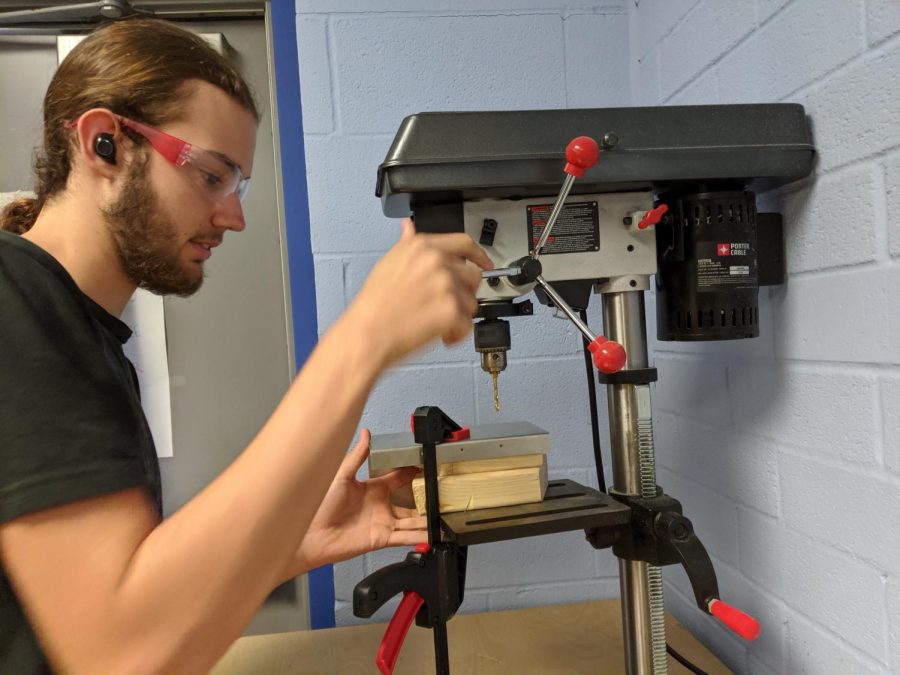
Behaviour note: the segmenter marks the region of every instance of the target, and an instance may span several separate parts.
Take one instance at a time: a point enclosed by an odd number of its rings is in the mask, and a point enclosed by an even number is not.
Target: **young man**
[[[0,418],[0,673],[139,673],[205,673],[239,635],[274,586],[313,567],[384,546],[423,542],[423,519],[392,511],[388,494],[411,479],[409,471],[359,483],[354,476],[368,454],[368,434],[364,431],[350,455],[344,456],[370,388],[384,368],[436,338],[455,343],[470,331],[480,270],[491,263],[473,241],[464,235],[421,236],[406,221],[400,240],[377,265],[357,298],[320,342],[277,409],[240,457],[206,489],[165,521],[160,518],[158,464],[137,396],[134,372],[120,348],[131,332],[117,318],[136,287],[188,296],[201,286],[204,264],[228,231],[240,232],[245,226],[239,198],[251,173],[257,113],[247,87],[230,65],[199,39],[165,22],[137,19],[108,25],[92,33],[60,66],[45,97],[43,150],[37,162],[37,199],[15,202],[0,220]]]

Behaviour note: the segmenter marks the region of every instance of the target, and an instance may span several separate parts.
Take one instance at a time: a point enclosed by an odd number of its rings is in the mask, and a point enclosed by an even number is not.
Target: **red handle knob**
[[[592,167],[597,162],[599,155],[599,147],[595,140],[586,136],[581,136],[572,140],[568,145],[566,149],[566,157],[567,163],[564,169],[566,173],[577,178],[582,178],[586,170]]]
[[[391,675],[398,659],[400,649],[418,611],[424,603],[423,598],[413,591],[405,591],[401,602],[388,625],[377,653],[375,661],[380,673],[384,675]]]
[[[624,367],[626,359],[625,351],[621,344],[609,340],[603,336],[599,336],[587,346],[592,355],[595,367],[602,372],[610,374],[618,372]]]
[[[669,208],[666,204],[661,204],[661,205],[647,212],[639,223],[638,228],[642,230],[652,225],[658,224],[662,218],[664,214],[668,212]]]
[[[709,602],[709,610],[711,614],[717,618],[730,629],[746,640],[751,641],[757,639],[760,634],[761,630],[760,624],[756,619],[740,610],[718,599],[714,599]]]

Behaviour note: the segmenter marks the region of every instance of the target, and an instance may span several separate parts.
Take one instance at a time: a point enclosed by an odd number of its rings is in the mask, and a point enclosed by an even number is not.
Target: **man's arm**
[[[480,271],[464,262],[465,257],[489,268],[490,262],[468,237],[412,235],[408,232],[375,269],[356,302],[321,341],[273,415],[242,455],[206,489],[164,522],[158,523],[141,489],[62,506],[19,518],[0,527],[0,559],[53,665],[64,673],[206,672],[236,638],[292,562],[297,549],[334,476],[358,422],[367,395],[382,369],[435,337],[451,342],[462,339],[470,328]]]

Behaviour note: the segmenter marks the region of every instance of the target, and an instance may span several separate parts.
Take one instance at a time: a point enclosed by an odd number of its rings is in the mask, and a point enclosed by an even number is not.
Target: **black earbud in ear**
[[[115,154],[116,152],[115,143],[111,134],[107,133],[100,133],[95,140],[95,152],[100,158],[108,163],[112,164],[116,164]]]

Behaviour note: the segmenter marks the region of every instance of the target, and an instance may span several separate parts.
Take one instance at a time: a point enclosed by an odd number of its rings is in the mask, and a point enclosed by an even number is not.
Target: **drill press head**
[[[621,293],[649,291],[651,277],[656,277],[657,336],[662,340],[717,340],[752,337],[759,334],[757,295],[760,286],[784,283],[783,230],[779,215],[756,213],[755,195],[808,176],[814,156],[810,124],[800,104],[734,105],[448,113],[423,113],[405,118],[379,171],[376,192],[388,217],[415,216],[417,230],[424,232],[466,232],[482,245],[497,267],[520,269],[544,234],[540,288],[547,282],[572,307],[587,308],[578,298],[594,293]],[[479,310],[474,340],[484,370],[494,378],[505,368],[510,335],[503,319],[517,314],[506,309],[526,305],[512,301],[536,288],[531,278],[511,276],[485,279],[478,290]],[[561,175],[570,158],[562,152],[573,139],[585,135],[602,141],[603,155],[573,183]],[[562,195],[568,185],[564,208],[555,208],[554,195]]]

